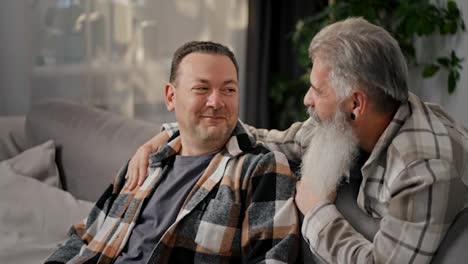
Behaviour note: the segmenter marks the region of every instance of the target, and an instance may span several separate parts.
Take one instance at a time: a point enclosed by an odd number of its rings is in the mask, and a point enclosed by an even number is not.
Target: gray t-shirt
[[[152,251],[164,233],[175,220],[187,196],[212,159],[215,154],[210,154],[199,156],[184,156],[176,155],[172,163],[168,163],[168,171],[161,176],[154,192],[148,201],[139,217],[126,245],[122,251],[121,255],[117,258],[115,263],[147,263]]]

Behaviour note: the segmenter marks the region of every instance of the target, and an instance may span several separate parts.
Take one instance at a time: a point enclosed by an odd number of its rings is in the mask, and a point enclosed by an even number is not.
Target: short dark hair
[[[183,58],[192,53],[203,53],[208,54],[223,55],[228,57],[233,63],[236,69],[237,78],[239,70],[237,62],[235,56],[231,50],[227,47],[221,44],[209,41],[191,41],[184,44],[176,50],[173,56],[171,64],[170,76],[169,80],[172,84],[176,80],[178,72],[179,65]]]

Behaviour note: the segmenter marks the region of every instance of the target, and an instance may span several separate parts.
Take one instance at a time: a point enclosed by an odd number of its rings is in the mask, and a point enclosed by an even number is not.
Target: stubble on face
[[[221,55],[198,53],[193,53],[186,56],[182,61],[179,67],[179,71],[174,90],[175,95],[173,101],[174,109],[181,133],[182,142],[186,151],[192,153],[206,153],[221,148],[229,138],[237,123],[238,111],[238,101],[237,78],[235,66],[228,57]]]
[[[234,128],[229,124],[228,119],[231,114],[229,114],[222,110],[208,109],[200,115],[198,125],[194,126],[194,133],[199,139],[203,141],[208,142],[225,138],[228,139],[231,133]]]

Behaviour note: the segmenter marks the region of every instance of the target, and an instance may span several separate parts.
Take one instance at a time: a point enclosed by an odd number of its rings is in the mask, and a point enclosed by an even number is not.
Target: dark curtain
[[[285,77],[290,78],[298,78],[304,70],[300,68],[297,62],[297,56],[294,52],[290,36],[298,19],[312,15],[326,6],[327,1],[321,0],[314,1],[308,0],[279,1],[263,0],[249,0],[249,21],[247,37],[246,82],[246,89],[244,92],[244,112],[242,119],[248,124],[264,128],[274,128],[274,116],[268,113],[273,112],[269,108],[269,88],[275,75],[280,74]]]

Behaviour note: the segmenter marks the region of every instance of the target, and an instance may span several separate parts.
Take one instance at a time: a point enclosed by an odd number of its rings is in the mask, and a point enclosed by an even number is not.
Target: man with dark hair
[[[238,119],[238,71],[235,57],[228,48],[214,42],[188,42],[175,52],[171,72],[170,82],[165,85],[165,100],[168,111],[174,111],[179,127],[167,143],[151,156],[149,175],[144,184],[132,190],[125,189],[127,168],[123,169],[98,201],[86,220],[72,228],[69,240],[48,258],[48,263],[295,263],[298,249],[298,219],[293,200],[294,196],[295,178],[284,155],[278,152],[272,152],[256,144],[252,136]]]
[[[396,41],[387,31],[360,18],[350,18],[325,27],[310,42],[309,55],[313,66],[310,75],[310,88],[304,98],[310,117],[307,121],[293,124],[287,131],[266,130],[250,128],[258,141],[266,143],[269,148],[282,151],[291,161],[302,161],[301,178],[297,185],[296,205],[305,216],[301,230],[310,250],[324,263],[430,263],[440,243],[457,214],[468,205],[468,131],[456,123],[437,105],[426,103],[408,91],[407,82],[408,75],[406,61]],[[357,223],[345,218],[335,204],[337,186],[343,179],[357,184],[355,202],[362,217],[358,220],[363,228],[357,231]],[[149,150],[159,145],[166,134],[161,133],[139,149],[131,162],[129,187],[142,182]]]
[[[179,66],[184,57],[192,53],[196,53],[197,52],[210,54],[217,55],[222,55],[228,57],[234,65],[236,70],[237,78],[239,77],[238,75],[239,69],[237,61],[233,52],[226,47],[209,41],[202,42],[192,41],[193,42],[188,42],[184,44],[178,49],[174,52],[172,60],[169,81],[171,83],[175,82],[178,72]]]

